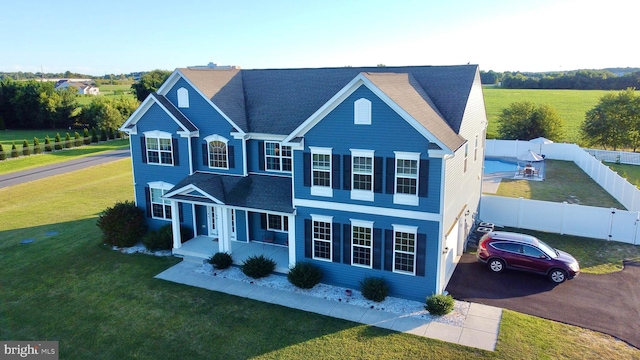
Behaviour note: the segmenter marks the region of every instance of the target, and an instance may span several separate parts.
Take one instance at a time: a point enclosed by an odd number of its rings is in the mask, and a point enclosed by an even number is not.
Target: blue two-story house
[[[249,255],[267,254],[279,262],[276,271],[285,272],[298,261],[309,261],[323,270],[323,283],[355,288],[366,276],[386,278],[391,295],[423,301],[426,296],[443,291],[452,274],[474,220],[480,201],[486,118],[478,67],[474,65],[446,66],[242,70],[185,68],[175,70],[157,92],[150,95],[120,129],[130,135],[136,205],[145,210],[151,229],[170,223],[173,227],[173,254],[201,261],[220,251],[230,252],[236,260]],[[194,238],[182,243],[180,238],[186,228]]]

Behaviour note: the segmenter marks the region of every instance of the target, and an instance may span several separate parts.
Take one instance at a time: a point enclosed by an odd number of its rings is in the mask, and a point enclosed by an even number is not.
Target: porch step
[[[192,262],[192,263],[203,264],[207,262],[209,260],[209,256],[205,254],[195,252],[180,250],[182,249],[174,249],[173,251],[173,255],[177,257],[183,258],[183,261]]]

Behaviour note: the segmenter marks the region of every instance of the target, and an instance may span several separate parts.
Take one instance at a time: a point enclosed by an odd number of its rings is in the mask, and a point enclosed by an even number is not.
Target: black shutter
[[[378,228],[373,228],[373,239],[372,237],[373,244],[373,269],[381,269],[382,247],[383,238],[382,237],[382,229]]]
[[[235,157],[234,146],[228,146],[228,165],[230,169],[236,168],[235,167]]]
[[[417,240],[416,253],[417,251],[416,260],[416,276],[425,276],[425,272],[426,250],[426,234],[418,233],[417,236]]]
[[[152,217],[152,213],[151,196],[150,190],[149,186],[146,186],[145,188],[145,192],[146,212],[146,216],[150,218]]]
[[[332,156],[332,188],[335,189],[339,189],[340,187],[340,155],[335,154],[333,155]]]
[[[386,158],[386,193],[389,194],[394,194],[395,192],[395,158]]]
[[[147,157],[146,144],[145,137],[143,136],[140,137],[141,143],[141,151],[142,161],[143,163],[147,163]]]
[[[420,160],[419,179],[419,192],[418,196],[421,197],[427,197],[428,195],[428,184],[429,164],[429,160]]]
[[[261,225],[261,229],[267,229],[267,214],[263,213],[260,214]]]
[[[179,160],[178,143],[178,139],[176,138],[172,138],[172,143],[173,161],[173,165],[175,166],[179,166]]]
[[[351,188],[351,156],[349,155],[344,155],[343,158],[343,168],[344,166],[343,175],[343,189],[346,190],[350,190]]]
[[[340,258],[341,249],[340,244],[341,246],[340,237],[340,224],[338,223],[333,223],[332,232],[333,255],[333,262],[337,262],[338,263],[341,261]]]
[[[264,141],[258,141],[258,164],[259,170],[265,170],[265,154]]]
[[[343,263],[346,264],[350,265],[351,263],[351,241],[352,235],[351,230],[351,226],[347,224],[346,223],[343,227],[344,238],[343,243]]]
[[[209,144],[205,143],[203,144],[202,145],[202,155],[203,165],[207,167],[209,166],[208,157],[208,145]]]
[[[392,268],[393,260],[393,230],[387,229],[385,230],[384,249],[384,270],[388,271],[392,271],[393,267]]]
[[[311,187],[311,154],[307,152],[306,152],[304,153],[303,154],[303,173],[304,171],[303,177],[304,181],[303,185],[307,187]]]
[[[178,203],[179,221],[181,223],[185,222],[184,221],[183,207],[183,203]]]
[[[375,157],[374,160],[374,192],[377,193],[382,193],[383,162],[383,158],[381,157]]]
[[[304,253],[306,258],[312,258],[312,253],[313,249],[312,244],[312,220],[308,219],[304,219]]]

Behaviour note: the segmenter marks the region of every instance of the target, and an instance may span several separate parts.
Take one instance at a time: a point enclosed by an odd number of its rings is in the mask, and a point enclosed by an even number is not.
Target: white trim
[[[311,187],[310,191],[311,195],[318,196],[329,197],[333,197],[333,161],[332,148],[317,147],[309,147],[311,154],[310,152],[311,162],[310,167],[311,175]],[[314,185],[314,178],[313,174],[314,170],[313,163],[313,156],[317,154],[318,155],[329,155],[329,170],[316,170],[318,171],[329,172],[329,186]]]
[[[151,188],[153,188],[165,190],[169,190],[173,188],[174,186],[175,185],[162,181],[153,181],[155,182],[150,182],[146,184]]]
[[[442,217],[440,214],[409,210],[394,209],[382,207],[363,205],[357,205],[316,200],[298,199],[293,199],[293,206],[298,207],[299,206],[329,210],[333,210],[360,213],[374,215],[384,214],[385,216],[417,220],[433,221],[438,222],[442,221]]]
[[[141,104],[123,124],[120,128],[120,130],[131,135],[137,135],[137,126],[135,126],[141,118],[149,109],[154,103],[158,105],[182,130],[176,132],[183,137],[194,137],[200,135],[198,130],[191,132],[161,103],[153,95],[149,95]],[[130,129],[126,128],[130,125],[134,125],[134,127]]]
[[[312,259],[320,261],[333,262],[333,242],[335,234],[333,232],[333,216],[319,215],[310,214],[311,218],[311,230],[312,254]],[[314,228],[314,222],[321,222],[329,224],[329,229],[330,233],[329,240],[317,239],[314,236],[315,233]],[[327,241],[329,244],[329,258],[323,258],[315,256],[315,241],[318,241],[326,243]]]
[[[372,102],[365,98],[360,98],[354,102],[354,125],[371,125],[372,117]]]
[[[417,260],[418,238],[418,228],[414,226],[400,225],[392,224],[393,230],[393,237],[392,242],[393,250],[392,271],[395,273],[415,276],[417,271]],[[396,269],[396,264],[395,260],[397,251],[406,254],[410,254],[407,252],[396,250],[396,232],[412,234],[414,235],[413,243],[414,250],[412,254],[413,256],[413,271],[411,272]]]
[[[145,138],[148,137],[156,138],[171,139],[172,138],[172,134],[168,132],[156,130],[152,130],[154,131],[149,131],[143,132],[143,134]]]
[[[179,88],[176,92],[177,94],[177,101],[178,103],[177,107],[180,108],[189,108],[189,93],[187,89],[183,87]]]
[[[350,260],[350,265],[363,268],[371,269],[373,266],[373,256],[374,238],[373,221],[369,221],[353,219],[350,219],[351,226],[350,237],[349,239],[350,243],[350,254],[351,252]],[[355,245],[353,242],[353,237],[354,227],[360,227],[370,229],[370,246]],[[369,248],[369,265],[357,264],[353,262],[354,256],[354,247]],[[382,242],[382,239],[377,240]]]
[[[260,160],[264,162],[264,171],[269,172],[283,173],[290,174],[293,170],[293,149],[288,145],[284,145],[278,141],[273,141],[265,140],[263,143],[263,147],[264,159]],[[267,144],[277,144],[278,154],[276,155],[271,155],[267,153]],[[269,169],[267,158],[273,158],[278,160],[279,170],[275,169]],[[290,159],[291,170],[283,170],[284,159]],[[289,148],[290,156],[283,156],[284,147]]]
[[[333,216],[324,215],[310,214],[310,216],[312,219],[312,221],[317,221],[333,223]]]
[[[149,205],[152,207],[149,210],[153,219],[171,221],[173,221],[174,205],[178,203],[165,197],[167,191],[173,188],[172,184],[161,181],[148,182],[147,185],[149,188]],[[155,204],[162,205],[163,212],[164,216],[162,217],[155,216],[153,210],[153,205]],[[159,190],[163,193],[159,196],[162,203],[154,202],[153,190]],[[171,219],[167,219],[166,205],[167,205],[166,201],[171,208],[170,213]],[[177,214],[177,205],[175,211]]]
[[[375,171],[374,167],[375,165],[374,150],[350,149],[351,154],[351,158],[350,195],[350,199],[355,200],[370,201],[374,201],[375,195],[374,196],[375,178]],[[356,173],[354,167],[355,166],[354,157],[363,157],[371,159],[371,190],[354,189],[354,177]]]
[[[225,143],[226,144],[227,144],[229,140],[224,137],[217,134],[213,134],[206,137],[203,140],[208,143],[214,141],[220,141]]]
[[[284,135],[272,134],[264,133],[247,133],[246,135],[248,139],[270,141],[281,142],[288,136]]]
[[[267,230],[272,231],[283,233],[288,233],[288,216],[286,215],[276,214],[268,212],[266,212],[266,225]],[[281,229],[271,228],[270,225],[269,216],[276,216],[280,218],[281,227],[283,227]],[[284,229],[285,225],[285,219],[286,217],[287,226],[287,230]]]
[[[207,145],[207,164],[208,168],[213,169],[222,169],[229,170],[229,161],[230,163],[228,144],[229,140],[226,138],[217,134],[213,134],[203,138]],[[225,144],[225,148],[226,166],[224,167],[220,167],[212,166],[211,161],[211,154],[210,143],[216,141],[221,142]]]
[[[394,171],[394,188],[393,203],[402,205],[419,206],[419,201],[420,175],[420,153],[394,151],[395,156],[394,163],[395,170]],[[416,161],[416,172],[415,176],[416,184],[416,194],[411,194],[397,193],[398,185],[398,160],[405,160]],[[409,176],[403,176],[401,177],[412,178]]]

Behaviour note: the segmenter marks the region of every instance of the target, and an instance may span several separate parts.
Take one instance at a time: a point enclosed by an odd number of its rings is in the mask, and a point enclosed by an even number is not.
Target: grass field
[[[640,188],[640,166],[636,165],[620,164],[605,162],[603,163],[623,177],[626,178],[629,183],[636,185],[636,187]]]
[[[536,104],[547,104],[555,108],[559,115],[565,121],[565,135],[564,142],[575,143],[580,144],[580,127],[584,120],[586,112],[598,104],[599,99],[610,91],[598,90],[542,90],[520,89],[506,89],[491,87],[484,87],[483,90],[488,121],[488,134],[498,135],[498,118],[502,110],[508,107],[514,102],[529,101]]]
[[[116,202],[132,199],[131,160],[125,159],[79,171],[0,190],[0,340],[58,340],[60,345],[60,357],[66,359],[248,359],[308,359],[555,359],[559,358],[640,359],[640,351],[604,334],[506,310],[503,314],[496,351],[489,352],[359,324],[206,290],[154,279],[153,276],[176,263],[178,259],[119,253],[103,246],[95,222],[99,213]],[[595,259],[588,267],[609,266],[630,254],[609,252],[607,257],[591,256],[598,248],[583,245],[585,253],[579,255]],[[578,248],[584,239],[561,237]],[[21,239],[36,239],[32,244],[20,244]]]
[[[130,97],[135,99],[135,95],[131,92],[131,85],[100,85],[99,88],[100,92],[100,96],[120,98],[121,96],[126,98]],[[91,95],[78,95],[77,100],[80,105],[86,105],[90,103],[96,97]],[[124,94],[115,94],[116,91],[122,91]]]

